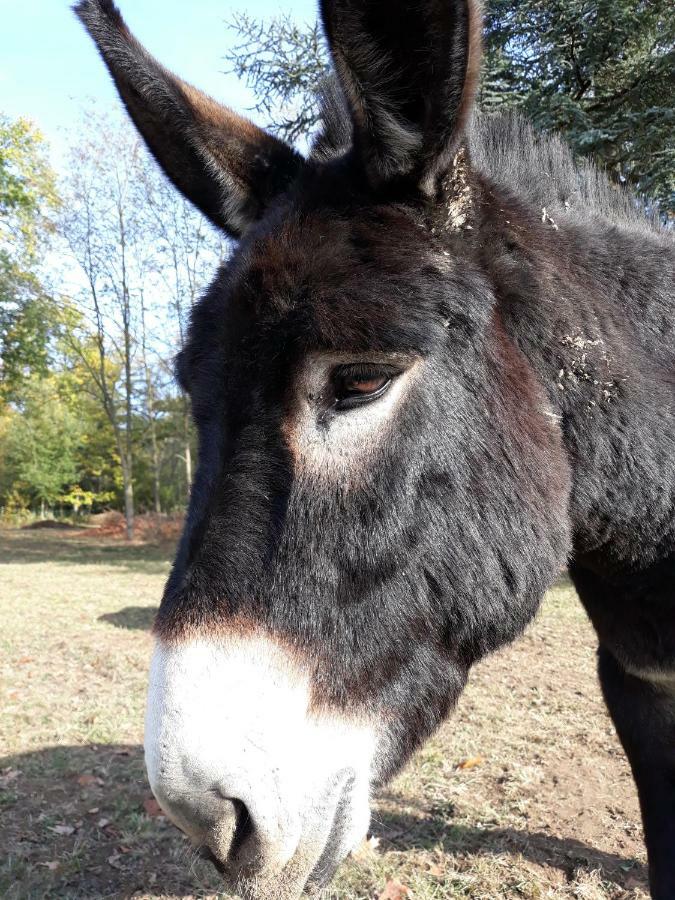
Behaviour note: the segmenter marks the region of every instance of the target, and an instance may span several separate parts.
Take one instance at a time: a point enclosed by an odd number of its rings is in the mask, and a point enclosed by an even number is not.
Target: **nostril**
[[[206,846],[202,846],[199,850],[199,854],[201,858],[212,863],[219,873],[222,875],[226,875],[226,866],[218,859],[210,848]]]
[[[245,803],[237,798],[226,797],[217,787],[213,792],[219,799],[221,803],[225,803],[227,807],[227,815],[218,823],[217,834],[217,844],[216,855],[222,860],[235,861],[240,855],[246,846],[251,851],[250,845],[255,832],[254,822]],[[206,858],[211,858],[207,853]]]
[[[235,826],[234,833],[230,850],[230,856],[234,857],[238,855],[239,851],[246,845],[253,834],[254,830],[253,821],[245,804],[241,801],[237,799],[232,799],[235,817]]]

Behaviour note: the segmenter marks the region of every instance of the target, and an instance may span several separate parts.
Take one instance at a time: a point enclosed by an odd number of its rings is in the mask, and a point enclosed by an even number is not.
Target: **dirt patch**
[[[22,525],[22,530],[27,531],[77,531],[81,530],[81,526],[74,525],[70,523],[57,521],[58,520],[39,520],[23,526]]]
[[[182,514],[163,515],[153,514],[145,514],[134,517],[134,541],[138,542],[155,541],[175,541],[180,537],[184,519]],[[113,511],[91,517],[87,529],[81,530],[77,536],[86,537],[96,537],[100,539],[126,540],[126,524],[124,516],[120,513]]]
[[[123,514],[117,511],[108,511],[90,516],[84,524],[76,524],[52,519],[40,520],[21,526],[20,530],[24,532],[42,532],[67,533],[69,537],[104,540],[126,540],[126,522]],[[135,517],[134,524],[134,543],[177,541],[183,529],[184,516],[180,513],[163,515],[146,513]]]

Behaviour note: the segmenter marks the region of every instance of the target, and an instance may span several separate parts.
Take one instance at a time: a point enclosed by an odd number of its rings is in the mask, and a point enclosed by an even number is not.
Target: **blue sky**
[[[23,116],[34,119],[52,146],[54,161],[57,165],[72,140],[81,109],[91,98],[100,109],[119,109],[119,102],[105,69],[88,37],[71,11],[71,0],[0,0],[0,20],[3,24],[0,55],[0,109],[13,118]],[[142,43],[167,67],[233,108],[244,111],[253,103],[251,96],[235,76],[224,74],[223,54],[234,37],[226,28],[225,21],[234,11],[243,10],[262,18],[286,12],[300,21],[314,21],[317,0],[189,0],[117,0],[128,24]]]

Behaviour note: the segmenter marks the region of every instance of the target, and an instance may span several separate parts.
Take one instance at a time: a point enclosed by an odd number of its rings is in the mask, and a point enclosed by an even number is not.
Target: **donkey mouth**
[[[220,861],[209,847],[204,845],[198,849],[199,856],[203,859],[211,863],[216,869],[220,875],[227,878],[228,872],[228,868],[224,863]]]
[[[242,900],[301,900],[308,897],[316,898],[332,879],[343,859],[332,860],[330,864],[322,862],[321,869],[317,866],[306,883],[300,882],[289,873],[282,872],[276,877],[261,878],[255,875],[247,876],[240,872],[236,872],[230,865],[224,863],[207,847],[203,847],[198,851],[201,858],[210,862],[222,877],[226,889]]]
[[[278,873],[267,873],[255,870],[255,865],[237,865],[236,854],[228,862],[224,862],[205,844],[199,850],[200,856],[213,864],[224,880],[226,887],[243,900],[298,900],[304,897],[315,897],[329,884],[341,864],[353,848],[349,846],[349,833],[352,828],[352,795],[356,777],[350,773],[339,791],[339,799],[334,811],[330,830],[314,844],[314,852],[299,853]]]

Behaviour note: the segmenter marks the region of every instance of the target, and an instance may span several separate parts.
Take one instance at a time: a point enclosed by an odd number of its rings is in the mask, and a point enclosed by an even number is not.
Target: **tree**
[[[665,213],[675,215],[675,147],[672,138],[675,121],[675,20],[669,0],[524,0],[516,4],[508,0],[489,0],[486,22],[486,67],[481,96],[482,104],[486,108],[518,107],[543,131],[561,131],[577,154],[592,157],[617,180],[627,181],[636,191],[659,200]]]
[[[188,397],[176,393],[170,358],[184,345],[187,315],[224,253],[223,241],[206,221],[168,183],[129,126],[91,115],[85,123],[82,139],[73,150],[70,169],[63,187],[65,201],[59,225],[76,266],[70,301],[63,299],[63,308],[74,311],[70,321],[63,324],[61,346],[70,366],[86,370],[86,389],[95,396],[113,434],[122,478],[127,534],[131,539],[137,500],[157,511],[176,504],[176,490],[162,487],[165,468],[175,477],[174,464],[167,454],[180,455],[186,477],[179,479],[183,502],[191,485],[193,435]]]
[[[78,483],[75,487],[85,492],[90,502],[81,505],[102,509],[124,505],[123,479],[115,434],[105,410],[102,406],[99,387],[91,373],[97,371],[98,351],[96,334],[87,329],[85,318],[70,300],[62,297],[60,323],[55,358],[57,364],[53,366],[51,378],[58,379],[59,396],[79,422],[79,439],[76,451]],[[119,376],[112,363],[108,362],[109,380],[113,381]],[[65,505],[76,506],[65,495],[61,500]]]
[[[171,360],[176,352],[184,349],[189,314],[201,292],[211,279],[214,271],[226,254],[226,241],[194,207],[170,185],[155,166],[144,169],[143,194],[145,216],[144,223],[146,238],[154,247],[154,269],[159,283],[155,292],[161,297],[164,318],[170,322],[169,343],[164,345],[164,355],[158,359],[168,384],[173,381]],[[189,396],[180,390],[179,415],[182,434],[181,456],[185,467],[185,496],[189,490],[192,482],[194,437],[191,418]]]
[[[239,35],[240,40],[226,56],[232,71],[245,80],[254,90],[257,100],[255,110],[267,118],[272,130],[291,143],[308,136],[315,128],[319,120],[318,87],[330,74],[330,68],[319,22],[301,27],[285,16],[277,17],[265,22],[256,19],[246,13],[239,13],[232,18],[228,25]]]
[[[43,286],[39,262],[44,255],[53,229],[52,216],[58,205],[54,174],[48,165],[45,144],[37,129],[25,119],[11,120],[0,114],[0,400],[7,401],[19,395],[23,381],[34,373],[47,373],[49,365],[49,352],[55,315],[55,305]]]
[[[61,184],[64,200],[53,227],[43,214],[52,189],[48,169],[41,170],[40,143],[28,124],[11,128],[10,153],[0,158],[0,185],[5,273],[10,272],[13,282],[1,296],[3,367],[0,377],[4,405],[0,407],[0,504],[14,509],[58,504],[74,509],[123,505],[129,538],[133,536],[135,509],[174,509],[184,503],[191,484],[194,437],[188,399],[175,385],[171,359],[185,343],[188,312],[225,254],[225,240],[169,185],[129,126],[89,113]],[[78,438],[66,446],[67,428],[59,432],[62,453],[56,453],[55,421],[41,423],[30,398],[42,391],[43,402],[51,404],[55,389],[54,415],[64,415]],[[38,264],[47,246],[51,277],[58,289],[58,303],[41,290]],[[43,424],[50,437],[41,448],[34,440]],[[28,302],[21,302],[20,285],[27,286]]]
[[[675,147],[672,141],[675,113],[672,100],[675,90],[675,20],[669,0],[499,0],[488,0],[486,4],[485,57],[480,99],[484,109],[522,109],[542,131],[561,131],[578,155],[591,157],[614,178],[659,201],[664,216],[675,216]],[[264,22],[242,14],[230,23],[241,39],[227,57],[231,70],[244,77],[258,98],[256,110],[269,118],[270,128],[288,139],[308,136],[318,123],[317,91],[329,68],[317,24],[300,29],[281,17]]]
[[[77,481],[76,449],[79,439],[79,420],[59,395],[57,379],[51,378],[39,378],[34,376],[25,384],[21,415],[13,415],[12,426],[4,440],[4,466],[13,474],[12,483],[14,487],[20,485],[28,501],[39,505],[43,519],[46,506],[53,506],[67,489]]]
[[[132,540],[134,531],[134,443],[133,428],[135,391],[134,372],[140,302],[147,273],[148,252],[142,235],[139,190],[139,169],[148,163],[138,141],[128,131],[100,117],[91,116],[86,123],[82,140],[72,150],[70,169],[64,187],[65,201],[61,229],[84,280],[77,296],[86,317],[87,327],[78,341],[75,329],[69,333],[70,349],[88,370],[114,434],[122,472],[127,537]],[[92,333],[96,353],[92,357],[90,337]]]

